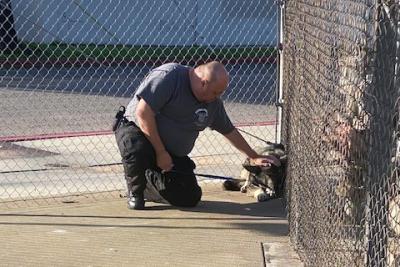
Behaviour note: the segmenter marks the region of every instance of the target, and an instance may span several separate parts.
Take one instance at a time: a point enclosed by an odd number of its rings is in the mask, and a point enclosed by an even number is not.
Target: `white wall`
[[[261,45],[276,43],[276,6],[273,0],[205,0],[201,1],[197,0],[100,0],[11,0],[12,10],[15,21],[15,29],[20,40],[29,42],[50,43],[56,41],[66,43],[124,44],[135,45]]]

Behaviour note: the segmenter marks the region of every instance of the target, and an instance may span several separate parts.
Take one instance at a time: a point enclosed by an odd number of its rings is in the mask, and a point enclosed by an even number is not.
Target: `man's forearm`
[[[225,135],[224,135],[232,144],[234,146],[240,151],[250,158],[256,158],[258,155],[249,145],[245,139],[243,137],[237,130],[238,129],[234,129],[233,131]]]
[[[138,107],[136,113],[137,122],[138,122],[140,128],[145,135],[153,146],[155,150],[156,154],[158,154],[166,150],[164,145],[160,137],[156,123],[154,112],[151,109],[143,100],[141,100],[138,105]]]
[[[166,150],[164,145],[160,137],[156,123],[155,114],[150,106],[142,99],[138,103],[136,110],[136,117],[140,128],[144,134],[148,139],[152,145],[155,151],[156,155],[157,166],[163,171],[170,171],[173,166],[173,162],[171,156]]]
[[[165,151],[165,148],[159,136],[158,130],[155,121],[154,117],[152,118],[141,118],[137,117],[139,125],[140,128],[152,145],[155,150],[157,154],[163,151]]]

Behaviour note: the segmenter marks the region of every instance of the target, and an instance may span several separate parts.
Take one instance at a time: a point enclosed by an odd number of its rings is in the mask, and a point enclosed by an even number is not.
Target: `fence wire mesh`
[[[45,203],[53,203],[57,197],[103,192],[118,192],[125,188],[119,153],[110,129],[113,118],[120,105],[127,105],[139,83],[151,69],[167,62],[176,62],[193,66],[212,60],[222,60],[231,76],[230,86],[223,97],[227,111],[235,125],[264,140],[275,141],[276,109],[274,105],[276,94],[277,5],[272,1],[251,0],[197,1],[167,1],[56,0],[0,0],[0,106],[0,203],[13,207],[20,199],[24,205],[36,205],[43,197]],[[223,139],[212,131],[206,130],[201,135],[191,155],[198,167],[198,172],[237,177],[240,173],[240,163],[245,159]],[[245,135],[252,146],[262,146],[262,141]],[[109,194],[101,194],[102,199]]]
[[[284,94],[283,137],[288,149],[288,202],[291,239],[306,265],[313,266],[400,266],[400,194],[399,163],[399,46],[400,16],[399,1],[354,0],[350,1],[289,0],[284,2],[284,71],[283,82]]]

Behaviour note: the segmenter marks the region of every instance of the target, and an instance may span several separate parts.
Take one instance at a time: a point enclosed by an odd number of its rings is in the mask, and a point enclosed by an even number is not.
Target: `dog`
[[[255,149],[258,154],[263,155],[270,155],[274,156],[280,160],[281,164],[279,167],[274,165],[263,167],[251,165],[249,158],[242,164],[243,168],[239,179],[232,180],[228,180],[223,183],[223,189],[231,191],[239,191],[255,198],[259,202],[266,201],[270,199],[282,197],[284,194],[284,190],[287,160],[284,147],[282,144],[278,144],[267,142],[267,146],[258,148]]]

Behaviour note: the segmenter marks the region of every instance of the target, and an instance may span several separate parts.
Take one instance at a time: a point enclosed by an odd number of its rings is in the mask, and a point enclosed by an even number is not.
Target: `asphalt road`
[[[47,68],[32,68],[4,69],[0,70],[0,88],[14,90],[31,91],[36,92],[38,91],[70,93],[86,95],[111,96],[114,97],[132,97],[135,90],[144,77],[152,67],[151,65],[139,65],[135,66],[107,66]],[[276,64],[263,63],[261,64],[243,64],[227,65],[226,67],[231,77],[230,85],[223,97],[226,100],[251,104],[266,104],[274,101],[276,82]]]
[[[151,67],[143,65],[139,66],[100,67],[42,68],[16,69],[0,70],[0,104],[1,108],[0,119],[0,137],[38,135],[71,132],[79,132],[98,131],[110,129],[110,124],[119,106],[128,103],[139,83],[148,72]],[[231,77],[230,86],[222,97],[225,101],[227,111],[234,123],[245,124],[274,120],[276,111],[272,108],[276,95],[276,65],[265,63],[263,64],[246,64],[226,65]]]

